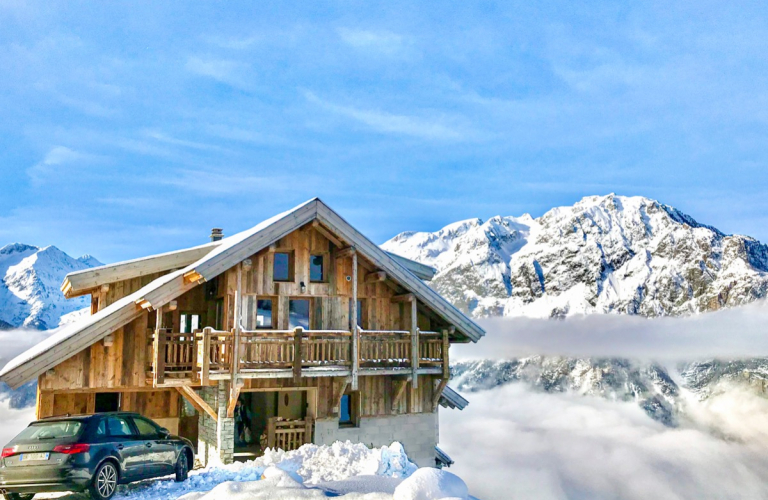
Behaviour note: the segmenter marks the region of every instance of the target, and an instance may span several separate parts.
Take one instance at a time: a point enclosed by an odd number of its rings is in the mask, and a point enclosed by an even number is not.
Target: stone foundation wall
[[[338,418],[317,420],[315,426],[314,443],[329,445],[337,441],[346,441],[359,442],[373,448],[388,445],[395,441],[399,441],[403,445],[409,459],[421,467],[435,467],[435,447],[438,443],[439,428],[438,423],[438,412],[430,413],[406,414],[390,416],[360,418],[360,427],[351,427],[339,428]]]
[[[202,399],[217,411],[219,421],[218,423],[205,412],[199,413],[198,446],[197,459],[205,466],[214,463],[220,463],[227,464],[232,463],[234,451],[234,419],[226,417],[226,407],[228,399],[228,382],[220,381],[217,387],[204,387],[198,391]]]

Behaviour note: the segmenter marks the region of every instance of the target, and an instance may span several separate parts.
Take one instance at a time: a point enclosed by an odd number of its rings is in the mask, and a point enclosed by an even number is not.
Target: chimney
[[[224,237],[222,228],[212,228],[210,237],[211,241],[220,241]]]

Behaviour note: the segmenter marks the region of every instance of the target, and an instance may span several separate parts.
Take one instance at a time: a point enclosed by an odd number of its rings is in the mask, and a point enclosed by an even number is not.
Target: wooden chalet
[[[463,408],[467,401],[446,387],[449,376],[449,347],[452,342],[477,342],[485,332],[422,281],[433,277],[434,269],[383,251],[317,198],[226,239],[215,229],[210,244],[71,273],[61,287],[67,298],[91,295],[91,316],[60,331],[10,362],[0,374],[0,379],[14,388],[38,378],[37,417],[119,410],[140,412],[180,435],[198,441],[198,457],[203,463],[251,458],[268,446],[289,450],[310,442],[325,444],[348,439],[376,447],[400,440],[410,457],[423,467],[451,461],[438,449],[438,407]]]

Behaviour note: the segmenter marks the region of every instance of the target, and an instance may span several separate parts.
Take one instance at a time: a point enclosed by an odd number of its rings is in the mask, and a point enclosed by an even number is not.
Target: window
[[[357,424],[357,393],[347,393],[342,396],[339,411],[339,427],[355,427]]]
[[[247,295],[244,299],[244,313],[245,323],[244,325],[246,330],[253,330],[261,328],[273,328],[273,299],[260,299],[252,295]]]
[[[307,299],[289,299],[289,329],[293,329],[297,327],[301,327],[309,331],[310,321],[310,301]]]
[[[106,420],[100,420],[96,432],[96,436],[99,437],[103,437],[107,436]]]
[[[364,308],[365,304],[362,299],[357,299],[357,309],[356,313],[357,325],[359,328],[364,329],[368,328],[367,322],[363,321],[366,316],[364,313]],[[352,302],[350,299],[349,304],[350,331],[353,325],[351,320],[353,312],[352,311]]]
[[[23,430],[15,439],[18,440],[47,440],[73,437],[77,435],[82,425],[80,421],[67,421],[45,422],[33,424]]]
[[[310,255],[310,282],[325,282],[324,261],[324,255]]]
[[[134,433],[129,424],[127,420],[121,417],[109,417],[107,420],[107,427],[109,435],[113,437],[128,437],[134,435]]]
[[[200,325],[200,315],[194,314],[180,314],[180,333],[191,333],[199,329]]]
[[[292,281],[292,263],[291,254],[287,252],[274,252],[273,277],[273,281]]]
[[[119,411],[120,399],[120,393],[114,392],[107,393],[97,393],[95,396],[95,413],[102,413],[115,411]]]
[[[272,315],[273,308],[271,299],[258,299],[256,303],[256,328],[273,328],[273,313]]]
[[[157,437],[159,434],[157,427],[153,424],[146,420],[138,418],[133,418],[134,424],[135,424],[140,436],[145,437]]]

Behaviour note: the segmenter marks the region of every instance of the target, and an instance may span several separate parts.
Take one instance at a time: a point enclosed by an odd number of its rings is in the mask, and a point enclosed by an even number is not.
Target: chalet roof
[[[184,267],[161,277],[134,293],[121,299],[95,314],[77,323],[63,328],[41,343],[12,360],[0,372],[0,380],[15,388],[55,366],[63,360],[83,350],[139,316],[143,309],[157,309],[201,283],[211,279],[302,226],[316,220],[355,249],[363,256],[424,303],[455,328],[457,333],[475,342],[485,335],[485,331],[467,317],[415,275],[404,263],[405,259],[392,256],[360,233],[319,199],[315,198],[264,221],[250,229],[219,241],[199,259]]]
[[[186,267],[204,257],[221,244],[224,239],[199,246],[128,260],[69,273],[60,287],[66,298],[72,298],[90,293],[93,289],[102,285]],[[390,252],[385,252],[419,278],[425,280],[432,280],[437,270],[429,266],[406,258]]]
[[[436,446],[435,448],[436,458],[437,462],[444,467],[449,467],[455,463],[448,454],[443,451],[443,450]]]
[[[441,405],[447,408],[463,410],[467,406],[469,405],[469,401],[464,398],[457,392],[448,386],[446,386],[442,393],[439,401]]]

